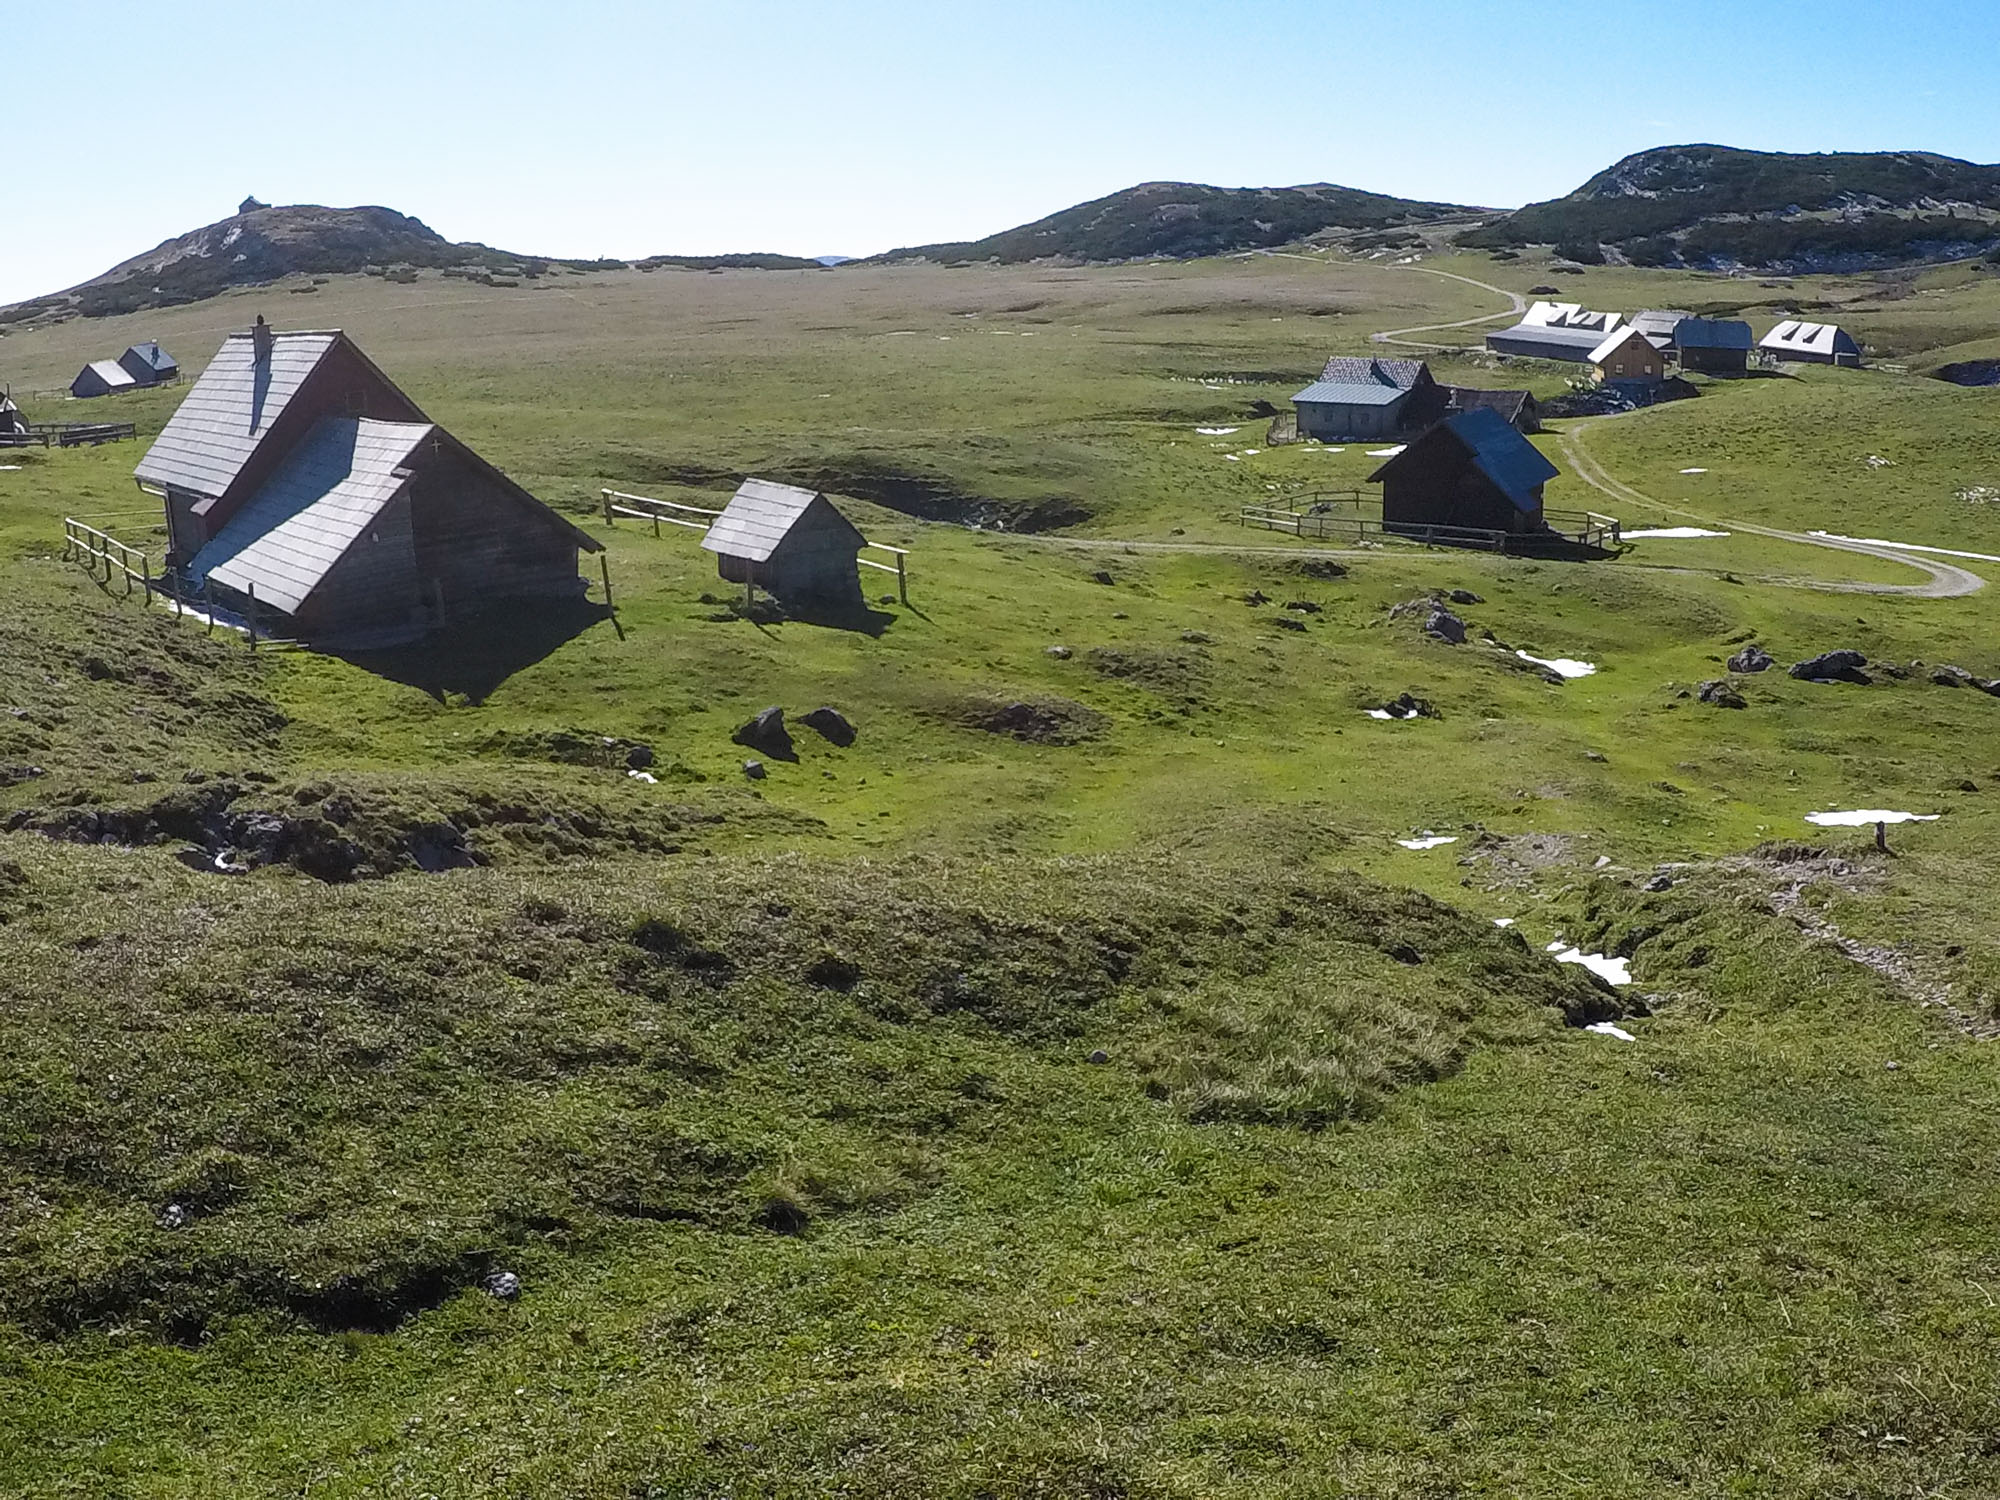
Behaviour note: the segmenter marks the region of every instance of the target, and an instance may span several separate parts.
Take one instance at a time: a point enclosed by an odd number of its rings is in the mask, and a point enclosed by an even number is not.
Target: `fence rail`
[[[654,536],[660,535],[659,526],[662,522],[687,528],[706,531],[711,521],[723,512],[607,489],[601,491],[606,526],[615,525],[618,515],[652,522]],[[710,518],[700,521],[683,519],[667,511]]]
[[[142,586],[149,603],[156,587],[149,554],[71,516],[64,519],[64,559],[86,565],[93,578],[101,565],[104,575],[99,581],[108,585],[115,574],[122,573],[125,579],[125,594],[130,595],[135,583]]]
[[[0,433],[0,448],[97,446],[103,443],[133,439],[136,435],[136,426],[130,423],[105,423],[101,424],[33,424],[24,432]]]
[[[1242,508],[1239,519],[1243,525],[1285,532],[1304,538],[1358,542],[1371,539],[1389,539],[1507,553],[1545,552],[1557,545],[1607,552],[1619,546],[1622,525],[1616,518],[1589,511],[1543,510],[1543,530],[1523,533],[1495,529],[1412,522],[1387,522],[1380,515],[1380,502],[1364,501],[1357,491],[1318,492],[1304,497],[1305,504],[1291,508],[1252,506]]]

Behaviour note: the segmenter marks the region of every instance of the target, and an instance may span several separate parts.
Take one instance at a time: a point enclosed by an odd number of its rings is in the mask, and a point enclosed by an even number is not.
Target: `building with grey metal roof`
[[[1423,361],[1378,359],[1363,357],[1336,357],[1327,362],[1320,379],[1294,395],[1299,436],[1327,442],[1365,441],[1388,438],[1424,425],[1442,413],[1446,398]]]
[[[1664,309],[1647,309],[1635,314],[1629,322],[1659,348],[1664,351],[1672,348],[1674,331],[1681,321],[1691,316],[1687,311]]]
[[[117,360],[98,360],[86,365],[69,387],[72,396],[81,399],[90,399],[136,388],[139,383]]]
[[[1523,324],[1489,334],[1484,342],[1491,351],[1504,354],[1573,363],[1588,363],[1592,354],[1606,336],[1601,330]]]
[[[1783,361],[1858,366],[1862,363],[1862,350],[1852,336],[1836,325],[1788,320],[1780,323],[1760,341],[1759,347]]]
[[[717,555],[719,576],[731,582],[762,588],[781,601],[859,610],[864,607],[857,558],[867,539],[822,493],[753,477],[745,480],[703,537],[701,546]]]
[[[259,321],[253,331],[230,336],[137,468],[138,479],[165,499],[170,543],[168,570],[173,585],[307,640],[347,644],[404,641],[511,600],[575,600],[582,596],[577,554],[602,546],[438,427],[340,332],[279,334]]]

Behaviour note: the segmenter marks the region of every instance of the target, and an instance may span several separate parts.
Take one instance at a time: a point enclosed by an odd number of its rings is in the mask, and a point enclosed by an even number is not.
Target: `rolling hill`
[[[1739,266],[1796,273],[1863,270],[1904,263],[1964,257],[2000,245],[2000,168],[1922,152],[1794,154],[1756,152],[1711,145],[1685,145],[1650,150],[1627,157],[1564,197],[1528,206],[1458,236],[1460,245],[1496,249],[1547,243],[1584,262],[1614,257],[1639,265],[1723,269]]]
[[[1189,258],[1293,243],[1328,230],[1389,231],[1479,212],[1459,206],[1410,200],[1327,184],[1277,188],[1230,189],[1183,182],[1145,183],[976,241],[937,244],[893,250],[877,260],[994,260],[1012,264],[1044,259],[1107,261],[1140,258]]]
[[[538,278],[552,268],[576,271],[623,268],[625,262],[573,260],[522,255],[480,244],[451,242],[417,219],[385,207],[264,206],[247,199],[244,211],[167,241],[75,287],[0,310],[0,325],[56,321],[75,316],[108,316],[199,301],[235,287],[268,283],[289,275],[330,275],[375,270],[395,275],[418,269],[451,271],[473,276]],[[772,255],[660,256],[636,263],[640,269],[819,269],[819,261]]]

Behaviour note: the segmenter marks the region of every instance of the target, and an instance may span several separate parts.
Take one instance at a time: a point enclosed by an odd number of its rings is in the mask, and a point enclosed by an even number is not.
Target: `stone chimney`
[[[269,363],[276,335],[266,322],[263,316],[259,314],[251,331],[253,342],[255,363],[261,365]]]

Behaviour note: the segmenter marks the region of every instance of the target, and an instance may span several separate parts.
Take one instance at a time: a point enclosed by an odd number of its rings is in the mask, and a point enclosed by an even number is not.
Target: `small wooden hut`
[[[25,436],[28,431],[28,424],[25,417],[11,397],[11,389],[0,391],[0,437]]]
[[[88,363],[71,384],[69,389],[72,396],[81,399],[93,399],[117,392],[135,389],[140,383],[116,360],[101,360]]]
[[[762,588],[780,601],[836,610],[865,608],[857,558],[867,539],[824,495],[802,488],[754,478],[745,481],[705,534],[701,546],[717,555],[719,575],[729,582]]]
[[[1495,410],[1481,408],[1459,413],[1432,427],[1370,476],[1370,482],[1383,484],[1382,518],[1385,530],[1406,534],[1419,533],[1427,526],[1518,533],[1543,531],[1543,486],[1560,472]]]

